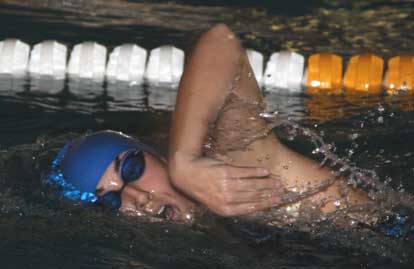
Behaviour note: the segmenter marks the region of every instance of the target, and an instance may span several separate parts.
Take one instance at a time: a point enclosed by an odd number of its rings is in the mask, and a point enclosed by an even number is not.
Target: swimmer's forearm
[[[244,53],[240,43],[231,31],[225,25],[219,25],[204,34],[197,44],[190,59],[186,65],[182,79],[180,83],[172,126],[170,146],[170,162],[177,153],[195,156],[200,156],[202,151],[202,146],[207,135],[209,126],[215,119],[219,110],[224,102],[226,94],[234,79],[237,74],[238,67],[241,55]]]

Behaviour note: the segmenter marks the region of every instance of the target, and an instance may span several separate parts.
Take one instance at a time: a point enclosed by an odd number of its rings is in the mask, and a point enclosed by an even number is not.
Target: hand
[[[271,175],[268,169],[264,168],[246,167],[239,167],[228,165],[223,162],[210,158],[204,157],[180,156],[177,154],[170,162],[170,174],[173,185],[186,194],[199,202],[215,213],[222,216],[240,216],[267,209],[276,205],[280,202],[283,189],[280,179],[275,175]]]

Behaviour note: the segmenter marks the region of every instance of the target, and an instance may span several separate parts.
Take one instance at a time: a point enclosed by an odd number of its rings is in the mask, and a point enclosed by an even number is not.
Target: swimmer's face
[[[176,221],[190,221],[193,217],[193,213],[195,206],[191,201],[174,189],[169,180],[167,169],[167,164],[162,160],[146,152],[144,153],[145,161],[145,169],[142,175],[135,181],[127,183],[121,194],[122,205],[120,209],[121,211],[131,215],[142,215],[142,214],[159,217],[164,217]],[[117,191],[121,189],[124,183],[119,175],[115,160],[107,168],[97,186],[97,194],[102,195],[109,191]],[[121,160],[126,151],[117,156]]]

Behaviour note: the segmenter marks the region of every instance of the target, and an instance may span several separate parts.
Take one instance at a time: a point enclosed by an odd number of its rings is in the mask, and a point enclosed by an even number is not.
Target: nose
[[[150,193],[137,188],[132,187],[127,185],[123,190],[122,193],[121,197],[122,201],[122,206],[124,209],[128,209],[143,210],[149,202],[151,199],[151,195]]]

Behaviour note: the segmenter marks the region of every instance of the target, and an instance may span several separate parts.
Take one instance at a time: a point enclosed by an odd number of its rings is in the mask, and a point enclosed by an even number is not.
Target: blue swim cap
[[[62,193],[66,198],[93,201],[97,198],[94,196],[97,185],[110,163],[122,152],[132,149],[140,149],[158,157],[161,157],[155,150],[148,146],[133,138],[118,132],[108,130],[101,131],[75,139],[66,144],[59,152],[52,165],[59,170],[49,174],[47,181],[64,189]]]

